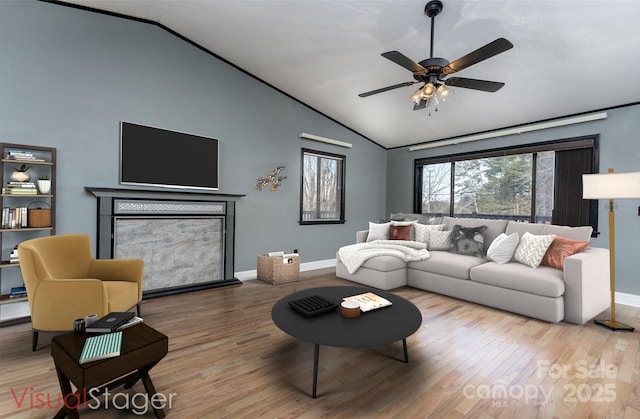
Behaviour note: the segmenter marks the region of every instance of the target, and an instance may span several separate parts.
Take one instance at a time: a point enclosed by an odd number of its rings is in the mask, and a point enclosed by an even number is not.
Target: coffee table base
[[[320,344],[314,344],[314,365],[313,374],[312,397],[317,399],[317,379],[318,375],[319,355],[319,350]],[[408,352],[406,338],[402,339],[403,345],[404,358],[403,362],[408,364]]]

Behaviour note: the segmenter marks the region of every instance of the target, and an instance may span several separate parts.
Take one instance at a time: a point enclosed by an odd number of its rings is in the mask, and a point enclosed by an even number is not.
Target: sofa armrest
[[[59,331],[72,330],[74,319],[84,318],[89,314],[97,314],[98,318],[108,314],[108,301],[106,289],[100,280],[96,279],[42,279],[39,284],[33,296],[29,296],[30,301],[32,325],[34,329],[39,330]]]
[[[609,250],[602,248],[588,248],[587,250],[566,258],[564,264],[564,272],[565,292],[564,296],[565,312],[564,320],[571,323],[581,324],[586,322],[610,307],[610,273]]]
[[[365,243],[368,236],[368,230],[363,230],[361,231],[357,231],[356,234],[356,243]]]

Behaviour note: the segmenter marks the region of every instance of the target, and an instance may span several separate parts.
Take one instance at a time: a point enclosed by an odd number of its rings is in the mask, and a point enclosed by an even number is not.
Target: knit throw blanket
[[[349,273],[353,275],[364,262],[373,257],[380,256],[390,256],[398,258],[405,262],[414,261],[427,260],[430,256],[425,243],[411,241],[389,240],[373,240],[375,241],[364,243],[359,243],[342,247],[339,250],[338,254],[340,259],[345,265]]]

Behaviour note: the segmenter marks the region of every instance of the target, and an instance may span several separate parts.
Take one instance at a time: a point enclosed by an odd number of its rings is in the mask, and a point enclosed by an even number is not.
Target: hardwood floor
[[[169,353],[150,373],[157,391],[172,399],[172,407],[164,409],[169,418],[255,418],[335,418],[369,417],[428,418],[640,418],[640,309],[617,305],[617,319],[636,328],[634,333],[612,332],[590,322],[584,325],[552,324],[411,288],[403,288],[392,291],[412,301],[423,313],[423,325],[408,341],[410,363],[402,363],[402,343],[367,349],[321,347],[317,399],[310,398],[313,363],[313,345],[295,340],[278,329],[271,320],[270,309],[280,297],[303,288],[328,285],[354,285],[336,278],[332,269],[303,273],[299,282],[274,286],[251,280],[237,286],[145,300],[142,305],[144,321],[169,337]],[[31,352],[30,323],[0,328],[0,418],[50,418],[54,412],[42,404],[48,396],[55,405],[60,392],[48,345],[51,334],[43,333],[38,352]],[[85,408],[80,416],[92,418],[153,417],[151,410],[143,414],[141,382],[130,389],[117,388],[108,408]],[[132,410],[117,409],[127,401]]]

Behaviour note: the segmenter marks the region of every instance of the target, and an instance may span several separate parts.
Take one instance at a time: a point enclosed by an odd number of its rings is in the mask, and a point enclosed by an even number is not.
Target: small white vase
[[[49,194],[51,190],[51,180],[37,180],[37,184],[38,188],[40,194]]]

